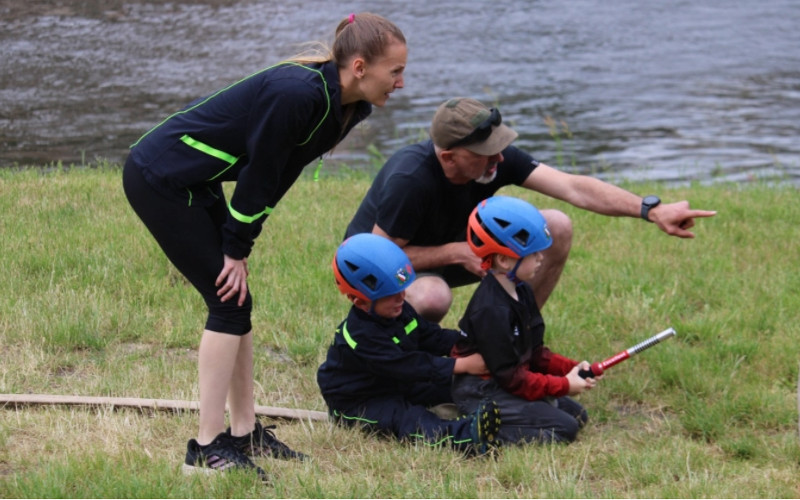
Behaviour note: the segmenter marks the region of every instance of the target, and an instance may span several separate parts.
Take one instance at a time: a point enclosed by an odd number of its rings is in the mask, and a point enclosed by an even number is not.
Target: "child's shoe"
[[[471,432],[473,440],[473,451],[480,455],[486,454],[489,450],[497,445],[497,435],[499,431],[501,423],[499,408],[495,402],[487,399],[480,402],[472,417]]]

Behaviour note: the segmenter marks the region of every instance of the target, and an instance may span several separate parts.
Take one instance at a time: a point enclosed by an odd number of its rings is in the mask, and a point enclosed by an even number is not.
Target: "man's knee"
[[[548,228],[553,239],[553,245],[546,251],[552,254],[556,254],[560,256],[565,260],[570,250],[573,234],[573,228],[570,218],[564,213],[558,210],[552,209],[546,209],[541,211],[547,222]]]
[[[442,320],[449,310],[453,300],[452,292],[446,282],[440,276],[427,275],[418,277],[406,290],[406,300],[426,320],[438,323]]]

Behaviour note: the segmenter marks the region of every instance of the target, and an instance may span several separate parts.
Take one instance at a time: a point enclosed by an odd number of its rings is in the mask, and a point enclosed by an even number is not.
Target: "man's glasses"
[[[483,142],[491,135],[492,130],[492,126],[499,126],[502,122],[502,118],[499,110],[495,108],[490,108],[490,116],[478,125],[471,133],[449,145],[446,149],[450,149],[457,147]]]

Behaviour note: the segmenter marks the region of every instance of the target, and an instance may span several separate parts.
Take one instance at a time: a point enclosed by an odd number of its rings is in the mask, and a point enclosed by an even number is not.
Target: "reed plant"
[[[167,497],[337,497],[341,498],[564,497],[620,498],[667,497],[791,498],[800,496],[797,398],[800,291],[800,211],[797,188],[756,183],[683,186],[622,184],[639,193],[658,193],[667,201],[689,199],[694,207],[718,210],[717,217],[698,221],[695,240],[672,239],[641,220],[598,216],[518,188],[505,188],[501,193],[524,198],[537,206],[561,209],[572,218],[575,232],[571,256],[558,287],[543,310],[547,325],[546,342],[555,352],[596,362],[672,325],[679,335],[608,371],[596,389],[579,397],[590,413],[590,422],[572,445],[532,445],[502,449],[494,458],[464,460],[451,451],[380,439],[322,421],[276,421],[278,437],[314,458],[305,464],[258,459],[275,478],[273,487],[258,485],[251,474],[229,474],[212,478],[188,478],[179,474],[187,440],[196,434],[197,415],[188,411],[154,412],[96,406],[82,407],[10,405],[0,408],[0,497]],[[200,297],[170,265],[125,201],[118,166],[0,172],[0,392],[197,400],[197,346],[206,313]],[[348,304],[334,287],[329,264],[349,220],[369,186],[369,177],[353,173],[315,181],[304,175],[269,218],[249,260],[254,301],[256,404],[325,411],[314,376]],[[457,288],[454,306],[442,325],[454,328],[474,287]]]

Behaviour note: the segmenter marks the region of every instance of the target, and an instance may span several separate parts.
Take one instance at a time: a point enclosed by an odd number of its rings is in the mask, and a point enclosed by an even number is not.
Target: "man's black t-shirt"
[[[504,159],[498,166],[496,178],[485,185],[474,181],[458,185],[448,181],[436,156],[432,141],[428,140],[401,149],[390,158],[378,174],[347,229],[345,238],[359,233],[372,232],[375,223],[391,237],[409,240],[409,245],[424,246],[436,246],[452,242],[465,240],[468,217],[478,203],[491,196],[504,185],[521,185],[538,164],[530,155],[512,146],[502,152]]]

